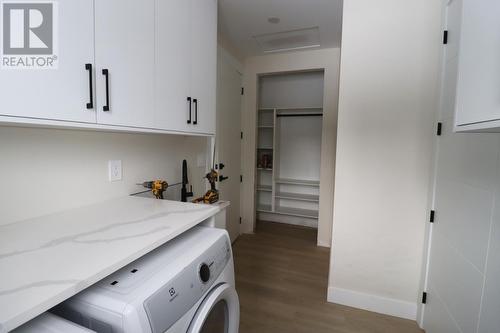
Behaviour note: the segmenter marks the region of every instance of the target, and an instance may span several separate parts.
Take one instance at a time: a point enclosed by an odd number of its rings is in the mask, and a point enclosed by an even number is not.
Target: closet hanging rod
[[[298,113],[296,114],[278,114],[275,116],[280,117],[310,117],[317,116],[321,117],[324,115],[321,113]]]

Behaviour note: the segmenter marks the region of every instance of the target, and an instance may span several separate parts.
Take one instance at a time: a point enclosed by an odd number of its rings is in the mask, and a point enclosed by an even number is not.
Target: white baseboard
[[[317,242],[317,246],[322,247],[330,248],[331,246],[331,244],[322,240],[318,240]]]
[[[328,289],[328,302],[335,303],[361,309],[402,318],[412,320],[416,320],[417,310],[417,304],[413,303],[364,293],[340,288],[330,287]]]

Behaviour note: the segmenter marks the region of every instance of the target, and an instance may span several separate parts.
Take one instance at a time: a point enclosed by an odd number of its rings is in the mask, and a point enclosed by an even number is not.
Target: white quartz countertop
[[[136,197],[123,197],[94,205],[6,225],[0,226],[0,333],[7,332],[26,322],[112,273],[217,213],[221,208],[217,206],[204,205]]]

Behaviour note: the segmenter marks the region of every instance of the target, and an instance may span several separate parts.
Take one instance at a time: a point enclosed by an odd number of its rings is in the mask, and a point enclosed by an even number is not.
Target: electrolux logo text
[[[2,69],[57,69],[58,65],[58,58],[57,54],[58,46],[58,18],[57,3],[53,1],[24,2],[20,1],[2,1],[0,17],[2,20],[2,41],[1,60],[0,65]]]

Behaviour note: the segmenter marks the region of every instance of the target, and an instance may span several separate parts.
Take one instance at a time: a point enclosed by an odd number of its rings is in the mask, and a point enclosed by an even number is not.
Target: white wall
[[[279,147],[278,165],[277,176],[282,178],[318,181],[320,178],[322,117],[315,116],[313,117],[278,117],[279,131],[277,139]],[[306,187],[294,192],[301,193],[310,188]]]
[[[243,164],[242,207],[242,224],[241,231],[245,233],[253,233],[255,218],[255,199],[254,195],[255,181],[255,171],[256,159],[255,155],[256,141],[257,101],[258,75],[267,74],[315,69],[320,70],[325,69],[324,83],[325,91],[323,104],[324,110],[322,136],[322,155],[320,177],[321,181],[320,194],[320,208],[318,226],[318,244],[322,246],[329,246],[331,242],[332,208],[335,155],[337,118],[338,82],[338,75],[340,50],[334,48],[318,50],[294,52],[252,57],[246,59],[243,78],[245,90],[243,98],[242,117],[242,127],[244,134],[242,145]]]
[[[440,19],[440,2],[433,0],[385,0],[381,1],[351,0],[344,3],[336,168],[333,236],[329,284],[329,301],[412,319],[416,317],[425,225],[428,218],[428,194],[438,88],[439,50],[441,42]]]
[[[304,107],[322,107],[324,96],[324,76],[322,71],[316,71],[312,72],[304,72],[280,75],[270,75],[261,77],[259,87],[259,108],[267,108]]]
[[[143,190],[136,183],[155,178],[165,179],[170,183],[181,182],[181,163],[184,158],[188,160],[189,175],[198,196],[205,191],[205,182],[202,178],[206,167],[197,168],[197,156],[206,157],[207,139],[202,137],[191,137],[168,135],[149,135],[50,129],[7,127],[0,127],[0,224],[6,224],[75,207],[82,206],[125,195]],[[108,182],[107,162],[111,159],[121,159],[123,168],[123,181]],[[168,198],[179,199],[181,187],[177,186],[167,190]]]

